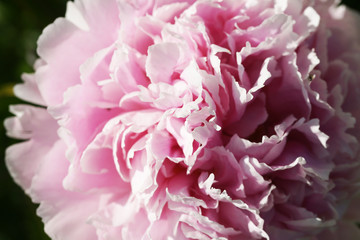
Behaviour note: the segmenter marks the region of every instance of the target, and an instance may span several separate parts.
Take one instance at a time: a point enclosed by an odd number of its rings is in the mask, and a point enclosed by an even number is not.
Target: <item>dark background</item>
[[[16,83],[21,82],[20,75],[24,72],[32,72],[32,65],[36,57],[36,41],[41,32],[44,27],[54,21],[55,17],[64,16],[65,12],[66,0],[0,0],[0,240],[50,240],[44,233],[42,222],[35,214],[36,206],[11,179],[5,166],[4,159],[5,148],[15,141],[5,137],[5,131],[2,123],[4,118],[10,116],[8,109],[9,104],[21,103],[12,94],[11,88]],[[360,0],[345,0],[342,2],[351,7],[360,11]]]

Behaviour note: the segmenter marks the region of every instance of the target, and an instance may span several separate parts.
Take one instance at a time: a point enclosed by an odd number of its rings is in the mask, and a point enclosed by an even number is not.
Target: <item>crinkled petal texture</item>
[[[7,165],[16,182],[40,205],[38,212],[45,224],[45,231],[55,240],[96,239],[102,240],[177,239],[267,239],[278,240],[309,239],[359,239],[360,233],[354,222],[360,220],[360,211],[357,203],[360,183],[359,150],[360,128],[360,68],[359,15],[330,0],[107,0],[77,0],[68,3],[66,17],[58,19],[45,29],[38,42],[38,53],[40,57],[35,66],[35,74],[24,74],[24,83],[14,88],[17,96],[39,106],[20,105],[10,108],[15,116],[5,121],[9,136],[26,140],[8,148],[6,156]]]

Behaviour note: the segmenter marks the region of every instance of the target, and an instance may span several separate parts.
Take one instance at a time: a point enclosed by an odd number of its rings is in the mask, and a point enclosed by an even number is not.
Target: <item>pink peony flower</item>
[[[77,0],[68,3],[66,17],[58,19],[45,29],[38,42],[39,59],[35,65],[36,73],[23,75],[24,83],[14,87],[18,97],[36,105],[17,105],[10,108],[15,117],[6,120],[5,125],[11,137],[27,140],[7,148],[6,159],[8,167],[15,180],[40,206],[37,213],[45,222],[45,230],[52,239],[62,240],[155,239],[232,239],[313,240],[360,239],[360,232],[354,222],[360,220],[360,210],[357,203],[360,180],[359,142],[360,136],[360,62],[359,15],[331,0],[97,0]]]

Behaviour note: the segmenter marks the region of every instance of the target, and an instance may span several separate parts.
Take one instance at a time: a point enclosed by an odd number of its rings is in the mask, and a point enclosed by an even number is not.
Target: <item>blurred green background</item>
[[[41,221],[35,214],[36,207],[20,188],[13,182],[8,173],[4,161],[4,153],[7,146],[14,142],[6,137],[4,128],[2,123],[4,118],[11,115],[8,112],[8,105],[21,102],[12,96],[11,87],[14,83],[21,82],[20,76],[22,72],[32,72],[32,65],[36,57],[36,41],[43,28],[54,20],[57,16],[63,16],[65,12],[66,0],[0,0],[0,207],[0,240],[49,240],[43,230],[43,225]]]
[[[57,16],[64,16],[67,0],[0,0],[0,123],[0,207],[0,240],[48,240],[49,238],[44,234],[42,222],[35,214],[36,206],[11,179],[4,164],[4,156],[5,148],[14,142],[6,137],[4,128],[2,123],[4,118],[11,116],[8,112],[8,105],[21,102],[13,97],[11,89],[15,83],[21,82],[20,75],[24,72],[32,72],[32,65],[36,57],[36,41],[42,30],[45,26],[54,21]],[[345,0],[342,2],[351,7],[360,11],[360,0]]]

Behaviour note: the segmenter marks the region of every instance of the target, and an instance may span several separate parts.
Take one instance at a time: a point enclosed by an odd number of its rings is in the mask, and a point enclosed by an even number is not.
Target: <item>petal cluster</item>
[[[249,240],[336,239],[346,236],[350,240],[359,238],[360,233],[355,224],[360,218],[357,206],[360,178],[360,111],[360,62],[359,15],[331,0],[104,0],[76,0],[68,4],[65,18],[59,18],[45,29],[38,42],[39,59],[35,65],[35,73],[23,75],[24,83],[15,87],[16,96],[38,106],[24,105],[11,106],[11,111],[15,116],[5,121],[9,136],[27,141],[8,147],[6,155],[7,165],[16,182],[39,204],[38,215],[43,218],[46,231],[52,239],[100,239],[226,239]]]

